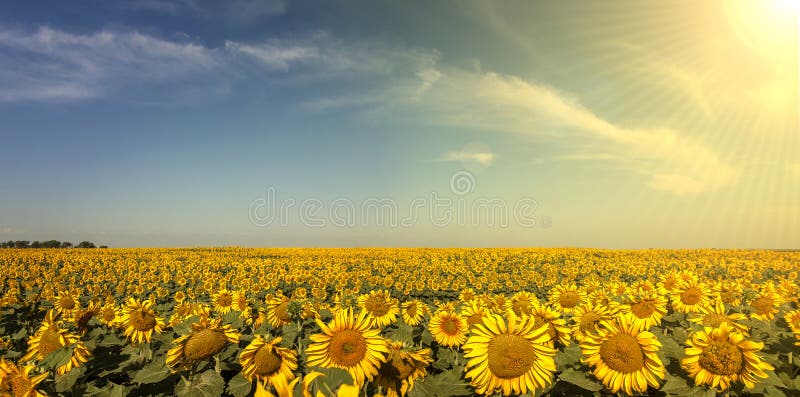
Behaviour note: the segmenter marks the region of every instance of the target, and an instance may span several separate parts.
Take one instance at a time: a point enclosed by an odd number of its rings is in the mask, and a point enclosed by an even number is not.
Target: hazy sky
[[[798,8],[789,1],[574,2],[489,1],[321,1],[235,0],[227,2],[184,0],[104,1],[2,2],[0,17],[0,239],[92,241],[113,246],[247,245],[252,246],[536,246],[655,247],[797,247],[800,240],[800,131],[798,127]]]

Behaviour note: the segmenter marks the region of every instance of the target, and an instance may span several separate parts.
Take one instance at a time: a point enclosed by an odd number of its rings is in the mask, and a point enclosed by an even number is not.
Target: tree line
[[[0,242],[0,248],[97,248],[97,246],[92,242],[88,241],[84,241],[74,246],[71,242],[61,242],[56,240],[42,241],[44,242],[36,241],[32,242],[24,240],[14,241],[9,241],[5,242]],[[99,248],[109,248],[102,244]]]

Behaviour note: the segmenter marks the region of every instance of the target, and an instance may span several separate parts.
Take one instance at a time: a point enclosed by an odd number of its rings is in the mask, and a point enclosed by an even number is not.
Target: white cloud
[[[225,49],[229,51],[241,53],[252,57],[267,67],[273,69],[287,71],[292,64],[301,63],[317,59],[320,57],[318,48],[314,46],[291,45],[286,45],[274,39],[273,41],[261,44],[253,45],[229,41],[225,41]]]
[[[111,91],[136,87],[143,82],[185,81],[202,76],[210,76],[210,72],[220,67],[221,62],[216,51],[195,43],[175,42],[135,32],[117,32],[103,31],[86,35],[73,34],[47,27],[43,27],[34,32],[0,29],[0,101],[24,101],[79,100],[106,95]]]
[[[495,154],[491,152],[478,152],[456,151],[452,151],[446,153],[440,157],[437,161],[450,161],[473,162],[486,166],[490,165],[496,158]]]
[[[621,126],[604,119],[583,106],[575,99],[552,88],[516,77],[496,74],[449,71],[426,95],[424,108],[445,123],[498,132],[509,132],[522,134],[553,135],[554,139],[566,139],[573,142],[585,142],[604,149],[604,160],[614,159],[632,171],[650,178],[646,186],[678,195],[688,195],[717,190],[737,181],[737,170],[718,156],[714,151],[700,142],[685,137],[672,130],[657,128],[637,128]]]

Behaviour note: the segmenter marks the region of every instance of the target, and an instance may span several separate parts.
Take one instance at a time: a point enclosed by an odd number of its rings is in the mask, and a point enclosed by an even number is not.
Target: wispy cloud
[[[552,135],[554,131],[559,131],[556,138],[599,145],[606,149],[602,160],[614,160],[630,169],[649,178],[647,185],[652,189],[670,192],[682,196],[717,190],[737,182],[737,171],[713,150],[702,143],[665,128],[641,128],[622,126],[606,120],[580,104],[578,100],[552,88],[516,77],[498,74],[449,71],[426,95],[424,102],[427,110],[438,117],[440,122],[497,132],[527,134]]]
[[[454,161],[467,162],[474,162],[486,166],[490,165],[495,160],[496,156],[493,152],[479,152],[457,151],[452,151],[444,154],[435,161],[444,162]]]
[[[78,100],[106,95],[111,91],[129,87],[135,87],[142,82],[185,81],[208,73],[221,65],[216,51],[195,43],[171,41],[135,32],[119,32],[103,31],[86,35],[73,34],[43,26],[34,32],[0,29],[0,93],[0,101],[15,101]]]

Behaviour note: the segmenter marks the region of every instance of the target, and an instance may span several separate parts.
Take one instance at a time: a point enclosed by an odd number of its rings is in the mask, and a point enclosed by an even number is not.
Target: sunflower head
[[[757,353],[762,349],[764,343],[749,341],[746,336],[724,321],[718,328],[707,327],[700,331],[694,332],[686,342],[688,346],[685,350],[685,357],[681,362],[683,367],[694,380],[696,385],[708,385],[722,391],[728,389],[732,383],[741,382],[751,390],[759,380],[769,376],[763,371],[774,369],[771,365],[763,361]]]
[[[464,356],[467,361],[465,369],[467,378],[478,394],[491,395],[499,390],[506,396],[542,389],[552,382],[552,375],[556,369],[554,359],[556,351],[553,346],[545,325],[537,327],[531,316],[517,317],[512,311],[508,311],[508,319],[494,313],[485,317],[483,322],[474,329],[464,346]]]
[[[356,316],[350,309],[338,311],[328,325],[317,318],[316,322],[323,332],[309,336],[312,342],[307,348],[306,352],[308,356],[307,366],[334,367],[344,369],[350,373],[357,385],[363,385],[366,380],[372,380],[389,351],[384,340],[380,335],[380,330],[372,328],[367,314],[364,310]]]
[[[448,310],[438,310],[431,318],[429,324],[429,330],[436,342],[443,346],[450,347],[461,346],[466,340],[469,327],[465,318],[456,312]]]
[[[659,388],[659,379],[663,379],[665,375],[665,369],[657,354],[661,345],[653,334],[648,331],[644,331],[634,324],[634,315],[630,313],[619,314],[613,321],[604,321],[597,333],[587,335],[581,343],[584,361],[593,368],[593,373],[613,394],[621,390],[628,394],[645,393],[648,387]]]
[[[385,290],[378,290],[359,296],[358,301],[358,305],[368,313],[370,320],[375,327],[382,327],[396,322],[399,311],[397,299],[391,297],[390,293]]]
[[[57,374],[64,374],[88,361],[91,354],[78,336],[61,327],[61,323],[55,319],[58,317],[52,309],[47,314],[41,325],[34,335],[30,336],[28,342],[28,350],[25,356],[22,357],[22,361],[41,360],[50,354],[64,347],[69,346],[73,347],[72,354],[69,361],[56,369]]]
[[[293,373],[297,368],[297,353],[293,350],[281,347],[280,344],[282,340],[280,337],[270,340],[261,335],[256,335],[253,340],[240,354],[240,362],[242,366],[242,374],[249,380],[257,379],[261,382],[272,385],[282,383],[289,383],[296,377]]]
[[[401,311],[403,320],[407,325],[415,326],[420,324],[426,311],[427,311],[427,306],[419,300],[413,300],[405,302],[401,305]]]
[[[28,365],[20,367],[4,359],[0,358],[0,395],[32,397],[45,397],[45,395],[37,390],[36,386],[47,378],[48,374],[46,373],[31,377],[30,374],[36,367],[32,365]]]
[[[191,324],[191,332],[187,335],[182,336],[173,341],[174,346],[168,351],[166,362],[168,366],[174,370],[189,367],[196,362],[206,360],[219,353],[227,347],[229,343],[237,343],[239,339],[239,333],[228,324],[221,325],[221,319],[213,319],[203,316],[195,323]]]
[[[389,352],[386,359],[381,365],[375,379],[375,383],[383,388],[384,392],[387,396],[404,396],[413,388],[414,380],[425,376],[427,366],[432,362],[431,349],[412,349],[406,346],[401,342],[391,341],[387,341],[387,345]]]
[[[130,298],[125,304],[120,321],[121,325],[124,330],[124,335],[129,338],[131,342],[136,343],[150,342],[153,333],[161,333],[165,324],[163,319],[157,316],[152,308],[153,302],[150,300],[139,301],[134,298]]]

